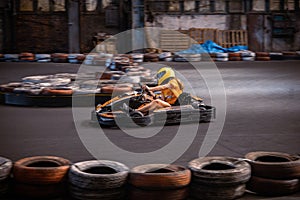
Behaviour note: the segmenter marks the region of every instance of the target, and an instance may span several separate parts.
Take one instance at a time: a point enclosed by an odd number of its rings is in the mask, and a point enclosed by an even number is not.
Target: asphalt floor
[[[268,61],[242,62],[238,61],[213,63],[208,64],[204,62],[195,67],[187,63],[148,63],[144,66],[155,70],[164,64],[173,67],[183,78],[188,90],[203,98],[206,105],[217,103],[217,120],[210,123],[184,124],[162,127],[148,127],[125,130],[118,128],[101,128],[97,125],[90,123],[90,108],[83,108],[82,118],[76,120],[76,112],[81,112],[80,108],[74,111],[71,107],[29,107],[6,105],[0,105],[1,130],[0,135],[0,155],[14,161],[26,157],[38,155],[53,155],[63,157],[75,162],[97,158],[121,161],[130,166],[151,162],[172,162],[186,166],[188,162],[202,155],[213,156],[226,156],[242,158],[249,152],[256,151],[273,151],[294,154],[300,154],[300,105],[300,61]],[[32,75],[62,73],[66,72],[77,73],[80,64],[56,63],[8,63],[0,63],[0,84],[10,82],[20,81],[22,77]],[[285,197],[262,197],[248,194],[240,199],[300,199],[300,193]],[[94,142],[98,136],[93,135],[100,129],[113,145],[109,146],[104,142]],[[182,139],[175,148],[172,142],[177,139],[178,134]],[[110,146],[118,146],[120,153],[116,149]],[[150,135],[156,130],[157,134]],[[98,66],[92,66],[95,70]],[[99,71],[104,70],[100,66]]]

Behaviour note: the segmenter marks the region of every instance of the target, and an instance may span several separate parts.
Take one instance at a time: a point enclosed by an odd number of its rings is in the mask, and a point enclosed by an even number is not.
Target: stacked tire
[[[261,61],[270,61],[271,59],[270,54],[267,52],[256,52],[256,59],[254,60]]]
[[[0,157],[0,197],[2,197],[8,194],[9,190],[10,180],[10,172],[11,174],[12,165],[13,165],[11,160],[3,157]]]
[[[298,192],[300,187],[300,180],[299,182],[300,174],[300,157],[298,156],[285,153],[277,152],[267,152],[259,151],[257,152],[250,152],[245,156],[251,166],[252,170],[252,176],[250,180],[247,185],[247,189],[252,192],[265,196],[282,196],[292,194]]]
[[[38,199],[64,196],[68,170],[69,170],[71,164],[69,160],[59,157],[53,156],[36,156],[24,158],[19,160],[14,163],[13,171],[14,187],[14,194],[22,198],[36,198]]]
[[[282,53],[284,61],[285,60],[299,60],[300,58],[300,57],[297,53],[296,51],[283,51]]]
[[[193,160],[189,162],[188,166],[192,173],[192,182],[190,188],[190,196],[195,199],[204,199],[208,200],[223,199],[235,199],[240,197],[244,195],[246,187],[246,183],[250,178],[251,174],[251,170],[250,165],[246,162],[244,160],[230,157],[219,157],[208,157],[200,158]]]
[[[108,199],[112,200],[115,199],[123,199],[125,195],[125,191],[124,187],[128,178],[129,168],[123,164],[115,161],[103,160],[93,160],[89,161],[85,161],[76,163],[71,166],[69,173],[69,193],[72,198],[80,200],[99,199],[103,200]]]
[[[129,177],[130,190],[128,195],[129,199],[134,200],[141,199],[141,197],[146,200],[163,199],[182,200],[188,197],[188,186],[190,182],[191,178],[191,173],[189,169],[185,167],[178,165],[152,164],[143,165],[137,166],[131,169]]]
[[[142,63],[144,60],[144,54],[138,53],[134,53],[132,54],[131,54],[133,61],[133,62],[138,63]]]
[[[229,54],[227,53],[215,53],[214,56],[214,60],[217,61],[225,62],[229,60]]]
[[[241,57],[243,61],[255,61],[256,54],[254,52],[248,51],[243,51],[245,52],[241,52]]]
[[[169,62],[173,60],[173,56],[171,52],[163,52],[159,54],[159,60]]]
[[[159,60],[159,54],[155,53],[148,53],[144,54],[144,61],[147,62],[158,62]]]
[[[174,61],[181,62],[200,62],[201,60],[201,54],[176,54],[174,57]]]
[[[241,53],[235,52],[230,52],[232,53],[228,53],[229,61],[241,61],[242,60],[241,55]]]
[[[24,52],[19,54],[19,59],[20,61],[29,62],[35,61],[35,55],[32,53],[28,52]]]
[[[68,61],[68,54],[64,53],[53,53],[51,56],[52,62],[57,63],[67,63]]]
[[[36,54],[35,57],[36,61],[42,63],[52,62],[51,61],[51,55],[49,54]]]

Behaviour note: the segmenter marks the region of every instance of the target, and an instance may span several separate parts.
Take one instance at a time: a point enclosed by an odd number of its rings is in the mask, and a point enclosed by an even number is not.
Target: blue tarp
[[[177,53],[182,54],[190,54],[209,53],[218,53],[235,52],[245,50],[249,49],[248,48],[247,46],[234,46],[229,48],[225,48],[217,44],[210,40],[207,40],[205,43],[201,44],[194,44],[188,49],[177,52]]]

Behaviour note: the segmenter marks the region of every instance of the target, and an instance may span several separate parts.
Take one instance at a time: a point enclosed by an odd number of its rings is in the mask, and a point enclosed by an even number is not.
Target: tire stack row
[[[3,157],[0,157],[0,198],[8,194],[9,190],[10,181],[10,177],[12,166],[13,165],[11,160],[8,159]]]
[[[252,175],[250,180],[247,184],[247,189],[250,191],[260,195],[267,196],[283,196],[299,192],[300,186],[300,157],[295,155],[277,152],[249,152],[245,157],[251,165],[252,171]]]
[[[0,197],[8,193],[9,189],[9,178],[11,174],[13,178],[13,193],[20,199],[42,199],[69,196],[74,199],[83,200],[95,200],[93,199],[116,200],[126,199],[133,200],[142,199],[146,200],[167,199],[177,200],[190,199],[203,199],[207,200],[230,199],[235,199],[244,195],[246,189],[255,194],[266,196],[282,196],[292,194],[299,191],[299,175],[300,157],[283,153],[271,152],[252,152],[245,155],[246,159],[242,159],[229,157],[207,157],[194,159],[188,163],[188,167],[172,164],[151,164],[141,165],[134,167],[130,170],[126,165],[115,161],[103,160],[94,160],[72,163],[64,158],[52,156],[39,156],[24,158],[17,161],[14,164],[8,159],[0,157]]]
[[[50,156],[35,156],[21,159],[15,162],[14,164],[12,173],[14,182],[13,186],[15,195],[21,198],[40,198],[38,199],[48,198],[61,197],[65,195],[66,187],[67,173],[69,169],[71,162],[68,160],[60,157]]]
[[[240,197],[244,195],[246,188],[246,182],[250,179],[251,173],[251,169],[249,164],[242,159],[240,159],[229,157],[206,157],[193,160],[187,165],[192,172],[192,182],[190,188],[190,196],[194,199],[203,199],[207,200],[224,199],[235,199]]]
[[[129,168],[123,164],[118,162],[105,160],[96,160],[92,161],[85,161],[76,163],[71,166],[69,173],[69,190],[70,196],[76,199],[80,200],[101,199],[101,200],[124,199],[125,193],[125,184],[127,180],[129,172]]]
[[[130,172],[128,181],[130,185],[129,192],[128,196],[130,200],[139,200],[142,198],[146,200],[164,199],[181,200],[188,198],[188,186],[190,183],[191,177],[191,173],[189,169],[185,167],[178,165],[152,164],[148,164],[146,165],[142,165],[132,168]]]

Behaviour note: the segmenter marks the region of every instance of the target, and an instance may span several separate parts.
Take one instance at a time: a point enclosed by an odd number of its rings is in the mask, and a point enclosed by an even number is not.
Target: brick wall
[[[68,23],[66,14],[45,15],[27,14],[20,14],[16,16],[15,35],[15,52],[21,52],[28,51],[36,53],[45,53],[64,52],[68,52]]]
[[[105,18],[104,14],[84,14],[80,16],[80,34],[81,38],[80,45],[81,51],[86,52],[90,52],[94,47],[92,42],[92,38],[95,34],[99,32],[103,32],[114,35],[118,33],[120,28],[116,27],[106,27],[105,24]]]

